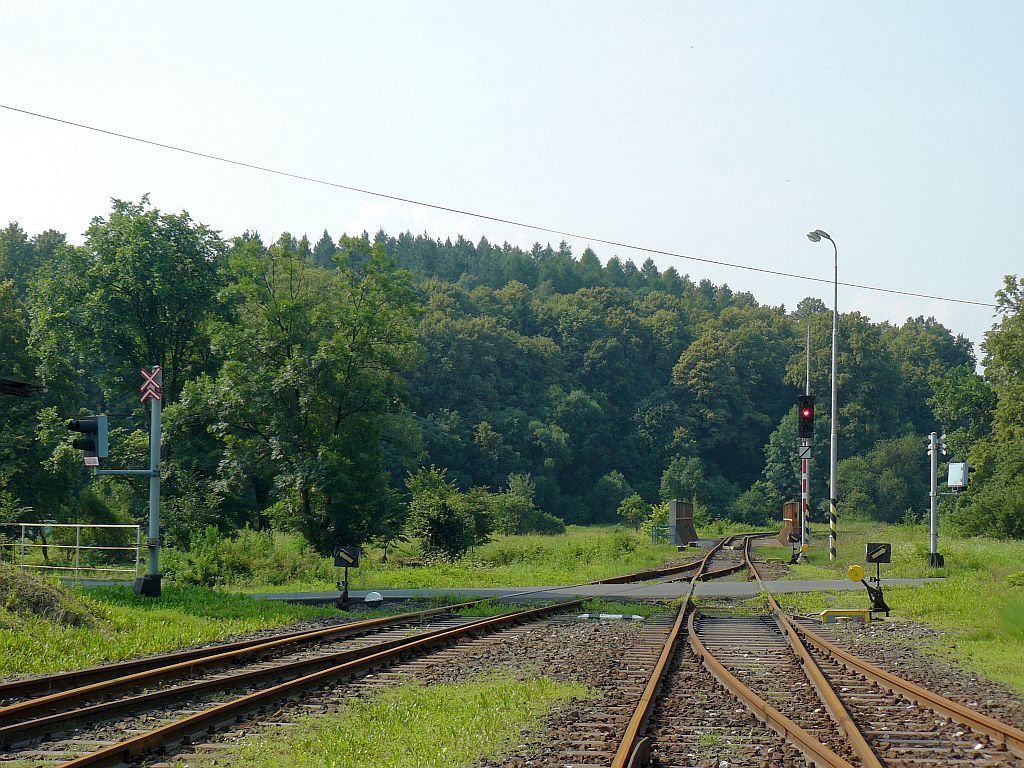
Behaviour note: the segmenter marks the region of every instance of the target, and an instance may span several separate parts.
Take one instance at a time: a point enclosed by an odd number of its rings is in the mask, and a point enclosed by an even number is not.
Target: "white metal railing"
[[[16,522],[12,523],[0,523],[0,529],[20,527],[20,535],[13,541],[5,541],[6,537],[0,537],[0,560],[5,559],[2,554],[6,548],[11,550],[11,562],[22,570],[33,569],[52,571],[74,572],[74,580],[81,581],[83,572],[99,574],[129,574],[138,579],[141,563],[142,541],[142,526],[121,524],[88,524],[28,523]],[[101,529],[119,529],[128,533],[127,541],[131,538],[130,530],[135,532],[135,545],[121,546],[105,544],[82,544],[82,532]],[[112,567],[118,564],[90,565],[88,554],[94,552],[117,552],[134,553],[134,567]],[[45,540],[53,529],[74,529],[75,537],[74,544]],[[50,550],[67,550],[72,553],[66,559],[67,565],[53,564],[48,555]],[[32,556],[34,551],[42,551],[42,563]],[[86,553],[87,563],[82,561],[82,552]],[[130,554],[126,559],[131,562]],[[31,531],[38,532],[32,536]]]

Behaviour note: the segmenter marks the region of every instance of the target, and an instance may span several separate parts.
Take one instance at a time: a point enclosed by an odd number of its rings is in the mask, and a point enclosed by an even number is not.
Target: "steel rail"
[[[385,650],[373,653],[215,706],[135,737],[61,764],[58,768],[95,768],[101,766],[116,766],[133,761],[157,750],[179,742],[195,734],[208,732],[270,702],[282,700],[335,678],[351,674],[390,662],[402,656],[482,630],[489,630],[516,623],[543,618],[550,614],[583,605],[581,599],[483,619],[452,629],[443,630],[426,638],[418,638]]]
[[[808,650],[807,643],[852,671],[862,675],[888,690],[940,715],[988,736],[1017,758],[1024,759],[1024,730],[1002,722],[978,712],[884,670],[858,657],[824,638],[812,630],[790,620],[770,592],[766,590],[754,564],[749,562],[752,575],[766,595],[774,617],[779,624],[790,645],[801,659],[806,674],[818,692],[837,725],[850,741],[851,746],[867,768],[882,765],[849,715]],[[842,709],[832,710],[835,705]]]
[[[148,670],[224,654],[252,651],[269,643],[289,644],[327,638],[333,633],[356,634],[394,624],[406,623],[470,606],[481,601],[474,601],[354,622],[316,630],[298,630],[266,637],[231,642],[173,652],[139,659],[134,659],[63,672],[31,677],[0,683],[0,700],[57,689],[64,690],[69,686],[81,687],[97,680],[112,680]],[[0,706],[0,719],[7,708]]]
[[[367,654],[406,644],[413,639],[427,640],[451,629],[440,628],[398,638],[377,642],[368,647],[350,648],[323,655],[295,660],[267,668],[251,667],[219,676],[171,687],[164,687],[138,694],[43,715],[0,727],[0,747],[7,748],[14,744],[35,737],[51,737],[54,733],[67,731],[77,726],[92,723],[126,711],[136,711],[171,700],[185,698],[213,690],[224,690],[255,681],[269,679],[277,683],[287,675],[300,676],[333,665],[359,658]]]
[[[801,667],[842,735],[846,737],[851,747],[861,762],[863,768],[884,768],[883,764],[868,742],[819,666],[799,636],[794,630],[792,623],[782,610],[771,593],[764,589],[759,573],[751,559],[748,546],[744,552],[744,558],[752,576],[765,593],[775,621],[790,647],[799,660]]]
[[[244,641],[229,645],[227,651],[216,647],[182,652],[169,655],[186,659],[167,664],[30,699],[0,707],[0,728],[30,717],[39,712],[54,713],[56,707],[75,704],[98,696],[116,693],[170,678],[180,677],[210,667],[237,661],[246,657],[266,655],[295,645],[343,638],[386,627],[404,624],[426,617],[450,612],[472,604],[464,603],[435,609],[367,620],[320,629],[303,631],[268,640]],[[109,666],[118,669],[151,660]],[[97,667],[84,671],[93,674],[105,667]],[[63,679],[73,678],[75,673],[67,673]],[[155,661],[163,661],[168,657],[156,657]]]
[[[649,755],[649,740],[640,737],[652,710],[659,690],[677,644],[686,615],[691,604],[696,582],[713,573],[706,570],[713,557],[725,546],[735,540],[736,536],[730,536],[719,541],[701,560],[696,573],[691,579],[688,592],[677,614],[676,619],[664,644],[660,655],[631,718],[611,764],[611,768],[633,768],[644,765]]]
[[[691,647],[698,658],[714,678],[744,704],[753,714],[770,728],[789,740],[802,751],[807,759],[820,768],[855,768],[852,764],[823,744],[813,736],[779,711],[770,705],[747,686],[741,682],[720,662],[707,650],[697,635],[694,620],[695,614],[691,613],[688,622],[688,634]]]
[[[666,576],[681,574],[694,570],[700,566],[702,559],[698,559],[690,562],[623,575],[590,582],[592,584],[622,584],[653,579]]]
[[[844,666],[872,680],[883,687],[943,716],[988,736],[1003,746],[1017,758],[1024,759],[1024,730],[997,720],[901,678],[855,656],[839,646],[832,643],[811,630],[798,624],[793,624],[795,630],[820,651],[831,656]]]
[[[684,574],[699,568],[705,559],[706,556],[689,562],[627,574],[589,582],[594,585],[601,584],[622,584],[659,578],[673,575]],[[752,538],[757,538],[777,535],[776,531],[742,534],[734,534],[726,537],[718,546],[728,546],[738,538],[744,538],[748,543]],[[743,568],[741,566],[732,566],[728,569],[721,569],[707,573],[705,578],[714,578],[731,574]]]

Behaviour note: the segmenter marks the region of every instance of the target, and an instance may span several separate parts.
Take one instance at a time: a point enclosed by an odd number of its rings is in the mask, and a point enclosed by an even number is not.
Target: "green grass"
[[[864,545],[867,541],[893,543],[893,563],[882,567],[882,577],[910,577],[945,576],[945,581],[916,587],[890,587],[885,590],[885,598],[897,617],[918,620],[947,633],[941,645],[930,649],[969,666],[991,678],[1007,683],[1024,692],[1024,579],[1018,576],[1024,568],[1024,542],[940,535],[940,550],[945,556],[946,568],[933,570],[927,567],[928,531],[926,526],[891,526],[867,521],[841,521],[839,532],[839,557],[835,563],[828,563],[821,526],[812,548],[810,564],[795,566],[789,579],[844,578],[848,564],[864,564]],[[824,593],[780,595],[780,602],[791,609],[815,613],[826,607],[868,607],[867,593]],[[871,576],[875,568],[865,568]]]
[[[671,559],[686,557],[673,546],[664,544],[652,545],[649,539],[638,533],[620,528],[570,526],[566,534],[551,536],[534,535],[498,537],[493,541],[479,547],[455,562],[420,562],[415,546],[410,544],[389,553],[389,563],[382,563],[379,552],[372,549],[365,551],[359,568],[350,570],[350,589],[370,589],[504,587],[571,585],[657,567]],[[275,592],[336,589],[334,579],[340,577],[340,569],[329,568],[325,572],[318,569],[307,576],[284,583],[251,583],[243,586],[247,592]]]
[[[166,586],[160,598],[140,598],[127,587],[102,587],[72,596],[88,613],[85,623],[74,626],[7,608],[0,609],[0,676],[71,669],[151,653],[221,640],[233,635],[284,625],[315,616],[338,614],[336,610],[262,601],[203,588],[185,588]]]
[[[348,701],[340,713],[303,718],[284,732],[260,736],[244,741],[235,753],[217,760],[217,765],[252,768],[304,767],[359,768],[370,765],[380,768],[458,768],[472,765],[485,758],[496,758],[511,751],[540,730],[545,717],[570,700],[589,696],[586,686],[576,683],[555,682],[544,678],[520,681],[506,675],[485,678],[465,683],[427,686],[412,684],[384,690],[368,699]]]

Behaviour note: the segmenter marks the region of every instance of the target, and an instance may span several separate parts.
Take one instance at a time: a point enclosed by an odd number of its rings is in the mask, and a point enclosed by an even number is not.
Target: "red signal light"
[[[808,395],[801,395],[798,399],[798,422],[797,426],[798,436],[801,439],[809,439],[813,438],[814,426],[814,400],[812,396]]]

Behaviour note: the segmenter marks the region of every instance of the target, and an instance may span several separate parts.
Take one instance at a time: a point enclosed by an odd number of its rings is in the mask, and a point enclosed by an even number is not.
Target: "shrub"
[[[209,586],[222,585],[236,585],[255,582],[276,585],[314,576],[331,580],[334,574],[333,563],[317,554],[301,535],[244,529],[231,536],[222,535],[212,526],[193,536],[189,550],[166,549],[163,561],[163,569],[168,578],[180,584]]]
[[[447,480],[445,470],[431,466],[430,470],[422,469],[408,478],[407,485],[412,497],[407,525],[410,535],[418,539],[425,555],[454,560],[462,555],[477,542],[476,523],[471,505],[459,502],[461,496],[454,482]]]
[[[635,529],[639,529],[640,524],[648,515],[648,509],[642,498],[639,494],[634,493],[621,501],[618,508],[617,513],[620,518],[628,524],[632,525]]]
[[[551,535],[565,533],[565,524],[559,518],[537,509],[528,497],[510,491],[506,493],[498,494],[493,497],[493,515],[495,529],[500,533],[507,535],[520,535],[534,533]]]

